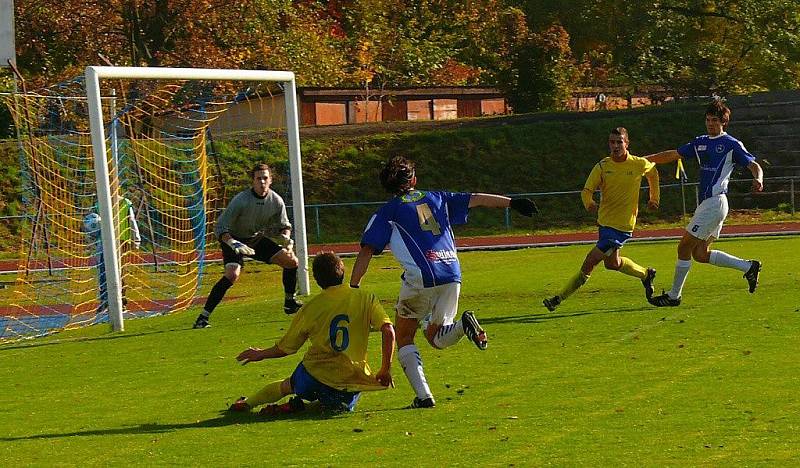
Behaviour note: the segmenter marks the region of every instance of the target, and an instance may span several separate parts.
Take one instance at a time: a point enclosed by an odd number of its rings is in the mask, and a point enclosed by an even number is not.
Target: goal
[[[299,293],[309,294],[306,234],[295,80],[293,72],[279,71],[117,67],[87,67],[84,77],[43,91],[6,96],[18,133],[23,171],[27,185],[28,222],[20,230],[22,252],[10,307],[0,307],[0,339],[38,335],[59,329],[110,321],[114,330],[124,330],[123,318],[179,311],[198,302],[197,293],[209,255],[206,251],[215,220],[226,201],[226,189],[216,157],[220,147],[228,148],[266,134],[285,146],[287,182],[276,188],[292,207],[296,254],[299,259]],[[100,232],[89,232],[84,218],[91,213],[99,214]],[[141,233],[141,249],[134,249],[132,231],[136,226]],[[264,159],[257,152],[249,166]]]

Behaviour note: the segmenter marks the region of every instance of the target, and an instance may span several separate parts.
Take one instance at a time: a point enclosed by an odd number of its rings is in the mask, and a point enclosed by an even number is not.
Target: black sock
[[[297,267],[292,269],[283,269],[282,279],[285,295],[286,293],[286,298],[293,298],[295,294],[297,285]]]
[[[233,284],[227,277],[223,276],[212,288],[205,304],[204,309],[209,315],[219,303],[222,299],[227,291]]]

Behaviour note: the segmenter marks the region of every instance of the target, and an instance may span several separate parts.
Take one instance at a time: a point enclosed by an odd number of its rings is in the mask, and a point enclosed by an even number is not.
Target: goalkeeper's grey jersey
[[[258,198],[252,189],[248,189],[237,194],[232,200],[218,220],[215,226],[215,234],[218,240],[226,232],[239,239],[247,239],[261,233],[269,237],[277,232],[270,232],[292,227],[288,219],[284,200],[271,189],[264,198]]]

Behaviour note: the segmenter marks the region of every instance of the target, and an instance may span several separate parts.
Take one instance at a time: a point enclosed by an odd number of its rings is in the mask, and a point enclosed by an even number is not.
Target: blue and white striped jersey
[[[388,243],[394,256],[404,267],[403,280],[416,287],[429,287],[461,281],[461,273],[451,225],[466,224],[469,210],[470,193],[434,192],[416,190],[394,198],[381,207],[371,218],[362,236],[361,246],[369,245],[377,253],[381,253]]]
[[[742,142],[724,132],[714,137],[703,135],[697,137],[691,142],[684,144],[676,150],[684,160],[697,160],[700,166],[699,195],[699,202],[716,195],[727,193],[728,183],[735,166],[747,167],[750,163],[755,161],[755,157],[747,151]]]

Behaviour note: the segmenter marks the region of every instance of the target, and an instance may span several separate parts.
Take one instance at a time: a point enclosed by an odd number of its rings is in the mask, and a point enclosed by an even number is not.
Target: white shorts
[[[396,307],[398,317],[421,320],[431,313],[430,323],[434,324],[447,325],[452,323],[457,313],[461,284],[457,282],[426,288],[416,288],[403,281]]]
[[[686,231],[693,236],[704,241],[710,238],[719,238],[723,225],[728,213],[728,202],[725,194],[721,194],[706,199],[698,206],[691,220],[687,226]]]

